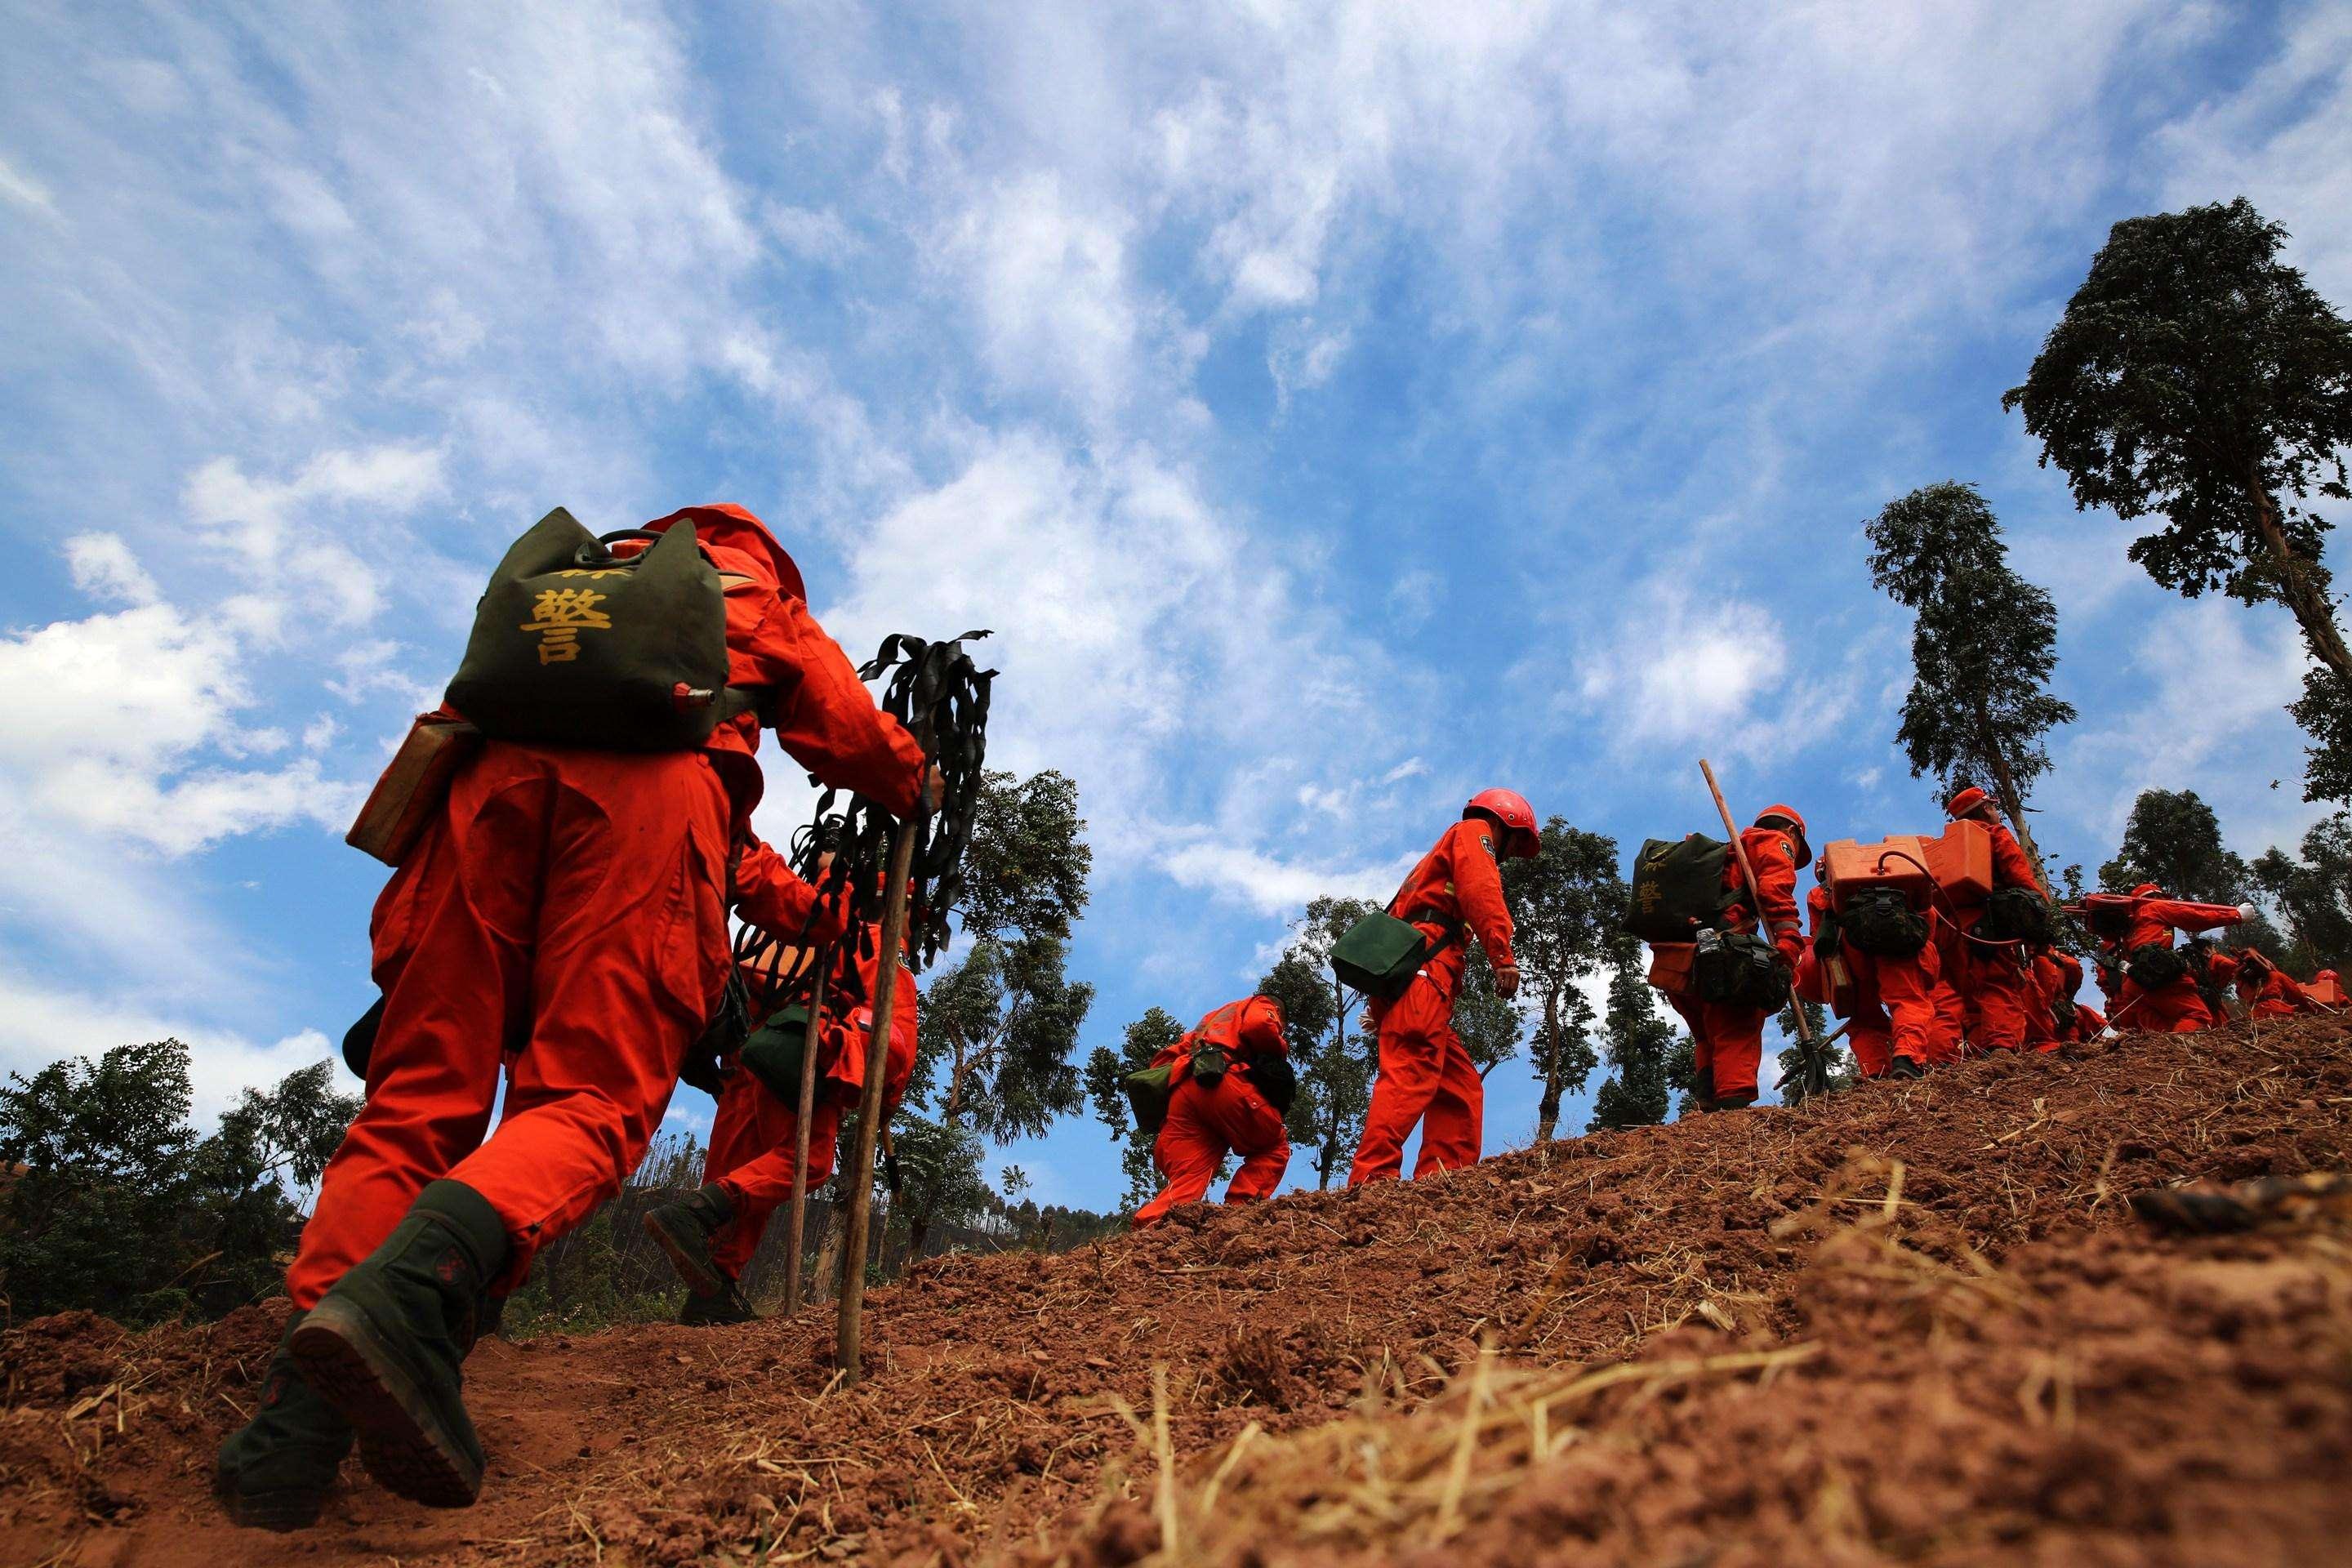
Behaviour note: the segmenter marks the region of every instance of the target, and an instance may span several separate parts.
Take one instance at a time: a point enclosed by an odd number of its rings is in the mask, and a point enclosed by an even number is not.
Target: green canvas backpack
[[[1854,893],[1836,917],[1837,930],[1858,951],[1872,957],[1906,958],[1915,956],[1926,946],[1929,933],[1927,919],[1911,907],[1903,891],[1892,887],[1868,887]]]
[[[2124,968],[2125,974],[2144,991],[2158,990],[2180,979],[2189,973],[2187,961],[2170,942],[2152,942],[2132,949]]]
[[[1636,857],[1629,889],[1629,901],[1622,927],[1628,934],[1650,942],[1688,942],[1700,927],[1718,925],[1724,910],[1742,899],[1740,893],[1725,889],[1724,881],[1731,852],[1729,844],[1694,833],[1677,840],[1646,840]]]
[[[1375,1000],[1391,1000],[1403,992],[1430,958],[1452,944],[1450,940],[1433,945],[1417,926],[1382,910],[1365,916],[1343,933],[1332,949],[1331,961],[1339,982]]]
[[[520,537],[501,559],[480,599],[463,659],[447,690],[447,703],[488,735],[502,740],[635,752],[686,750],[703,744],[719,723],[752,707],[753,692],[729,687],[724,593],[719,573],[701,555],[692,525],[681,522],[656,536],[632,530],[597,538],[559,507]],[[635,537],[653,537],[651,548],[628,558],[614,556],[610,542]]]
[[[2036,889],[2020,887],[1998,889],[1988,899],[1975,934],[1990,941],[2017,941],[2037,945],[2050,943],[2056,939],[2055,921],[2049,904]]]

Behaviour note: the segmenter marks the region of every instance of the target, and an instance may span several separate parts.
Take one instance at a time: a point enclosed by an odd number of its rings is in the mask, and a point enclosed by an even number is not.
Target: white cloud
[[[325,1035],[308,1028],[269,1043],[192,1023],[186,1018],[123,1004],[116,994],[90,994],[58,988],[44,981],[0,969],[0,1071],[30,1074],[58,1059],[77,1056],[95,1058],[116,1047],[175,1038],[189,1047],[194,1122],[200,1129],[208,1129],[222,1112],[236,1103],[244,1088],[266,1086],[335,1054]],[[353,1092],[357,1083],[338,1068],[338,1090]]]
[[[1159,858],[1159,867],[1181,887],[1204,891],[1221,900],[1244,905],[1261,916],[1293,916],[1312,899],[1326,895],[1386,900],[1419,858],[1412,855],[1385,866],[1365,867],[1315,866],[1281,860],[1260,851],[1228,843],[1201,840],[1169,850]]]
[[[1139,308],[1127,286],[1127,219],[1117,212],[1080,211],[1051,173],[1020,178],[984,195],[942,236],[945,254],[968,270],[981,314],[984,353],[998,381],[1015,389],[1068,387],[1089,415],[1108,416],[1126,399],[1135,371]]]
[[[2305,269],[2315,287],[2343,309],[2352,298],[2352,14],[2340,6],[2313,5],[2285,16],[2284,53],[2247,74],[2243,87],[2207,102],[2158,133],[2158,144],[2173,164],[2163,184],[2166,208],[2246,196],[2269,218],[2285,222],[2293,234],[2287,258]]]
[[[362,532],[411,511],[443,490],[442,453],[430,448],[386,446],[357,450],[331,450],[315,457],[288,481],[251,479],[232,458],[217,458],[198,468],[187,480],[183,498],[192,521],[206,538],[234,553],[242,574],[281,609],[306,621],[359,622],[373,618],[384,600],[375,574],[341,536],[341,531]]]
[[[39,182],[16,169],[5,159],[0,159],[0,197],[15,202],[53,221],[60,216],[49,190]]]
[[[89,596],[132,605],[152,605],[161,597],[156,583],[138,563],[120,535],[110,532],[95,532],[74,536],[65,544],[68,566],[75,587]]]

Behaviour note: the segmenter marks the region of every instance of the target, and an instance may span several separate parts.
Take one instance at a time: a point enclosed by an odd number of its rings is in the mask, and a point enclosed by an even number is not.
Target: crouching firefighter
[[[1370,997],[1367,1012],[1378,1034],[1378,1072],[1349,1184],[1399,1178],[1404,1143],[1418,1122],[1423,1133],[1414,1178],[1476,1164],[1482,1145],[1483,1080],[1451,1022],[1466,963],[1465,932],[1476,934],[1503,999],[1515,994],[1520,979],[1511,945],[1514,929],[1498,871],[1502,857],[1533,858],[1541,846],[1531,806],[1521,795],[1499,787],[1480,793],[1413,870],[1383,912],[1366,919],[1335,943],[1334,961],[1342,979]],[[1360,963],[1347,956],[1360,944],[1370,949]]]
[[[1216,1008],[1129,1080],[1129,1093],[1141,1126],[1156,1112],[1160,1118],[1153,1148],[1154,1163],[1167,1185],[1137,1213],[1132,1223],[1139,1229],[1157,1224],[1172,1207],[1202,1200],[1227,1154],[1239,1154],[1244,1162],[1226,1187],[1226,1205],[1257,1202],[1271,1195],[1283,1178],[1291,1152],[1284,1121],[1296,1097],[1297,1080],[1289,1058],[1281,1005],[1272,997],[1256,995]]]
[[[691,1326],[741,1322],[754,1316],[738,1284],[775,1210],[789,1200],[793,1186],[803,1055],[813,1040],[818,1053],[809,1130],[807,1190],[828,1178],[835,1168],[842,1115],[862,1100],[874,1016],[873,999],[882,983],[881,925],[866,924],[857,941],[835,944],[820,1016],[811,1029],[805,1006],[795,1005],[771,1016],[746,1041],[719,1096],[701,1187],[687,1198],[650,1210],[642,1222],[690,1288],[679,1321]],[[886,1056],[882,1114],[886,1126],[912,1081],[918,1048],[918,987],[903,951],[891,969],[896,994]],[[760,890],[776,902],[745,911],[771,931],[802,930],[807,904],[771,868]],[[810,935],[829,941],[844,930],[838,915],[820,913]]]
[[[215,1486],[237,1521],[283,1531],[310,1524],[353,1443],[368,1472],[399,1496],[437,1506],[470,1505],[481,1486],[485,1456],[462,1397],[461,1370],[486,1301],[520,1282],[536,1249],[583,1222],[640,1162],[688,1054],[721,998],[730,956],[725,918],[728,850],[761,792],[755,749],[763,719],[789,754],[820,778],[910,816],[924,805],[920,746],[875,704],[846,657],[808,614],[798,568],[762,523],[737,507],[695,507],[601,542],[559,509],[521,536],[494,572],[443,711],[421,721],[380,785],[409,792],[392,817],[416,826],[382,849],[397,868],[373,908],[371,958],[383,1008],[367,1064],[365,1103],[328,1165],[286,1281],[295,1317],[268,1367],[259,1412],[219,1450]],[[459,719],[478,729],[478,745],[440,772],[403,765],[421,734],[446,734]]]
[[[2232,927],[2252,918],[2252,907],[2207,904],[2166,898],[2156,883],[2142,883],[2126,895],[2092,894],[2082,908],[2099,942],[2101,965],[2120,979],[2119,992],[2107,1018],[2111,1027],[2160,1033],[2192,1033],[2214,1026],[2217,1022],[2200,993],[2188,956],[2173,942],[2176,930],[2195,932]]]

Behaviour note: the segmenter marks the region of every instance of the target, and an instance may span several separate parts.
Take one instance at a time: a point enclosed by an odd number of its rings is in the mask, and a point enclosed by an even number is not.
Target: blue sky
[[[995,761],[1078,779],[1098,859],[1074,969],[1100,988],[1088,1046],[1156,1003],[1188,1019],[1244,991],[1310,895],[1386,891],[1475,788],[1499,782],[1622,844],[1708,825],[1695,758],[1710,754],[1738,804],[1794,801],[1824,839],[1931,824],[1936,800],[1892,750],[1908,625],[1867,586],[1859,526],[1893,495],[1948,477],[1979,482],[2061,612],[2060,691],[2082,710],[2037,800],[2045,847],[2095,866],[2141,787],[2195,787],[2248,854],[2301,833],[2300,744],[2284,713],[2303,662],[2285,615],[2164,595],[2122,555],[2134,529],[2074,507],[2000,405],[2116,218],[2243,194],[2294,232],[2291,257],[2339,307],[2352,304],[2352,7],[2147,5],[1784,5],[1730,27],[1717,5],[988,5],[894,14],[844,5],[73,5],[10,0],[0,84],[0,1068],[175,1032],[194,1044],[205,1105],[316,1058],[368,999],[363,928],[380,869],[339,839],[392,739],[447,679],[481,578],[507,540],[551,504],[616,528],[699,500],[736,500],[772,520],[803,561],[818,616],[861,656],[887,630],[999,629]],[[1120,1185],[1101,1128],[1076,1121],[1011,1158],[1054,1200],[1106,1205]],[[1533,1085],[1518,1063],[1490,1079],[1489,1148],[1527,1136]],[[808,800],[782,766],[761,826],[784,836]]]

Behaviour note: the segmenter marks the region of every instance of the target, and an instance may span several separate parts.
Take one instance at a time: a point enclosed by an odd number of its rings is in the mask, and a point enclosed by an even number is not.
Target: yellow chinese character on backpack
[[[534,620],[522,624],[520,629],[540,635],[539,655],[541,665],[575,661],[579,654],[577,639],[581,629],[608,629],[612,624],[610,616],[593,607],[609,596],[585,589],[550,589],[537,594],[533,607]]]

